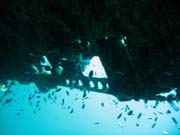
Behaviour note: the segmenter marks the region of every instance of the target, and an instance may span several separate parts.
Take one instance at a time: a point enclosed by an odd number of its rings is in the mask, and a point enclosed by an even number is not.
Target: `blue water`
[[[167,102],[163,102],[159,103],[157,107],[155,107],[155,101],[148,101],[146,105],[142,99],[138,102],[133,100],[126,102],[119,102],[114,96],[100,93],[92,92],[87,93],[87,97],[83,97],[83,92],[79,90],[75,89],[69,89],[68,87],[58,86],[58,88],[53,89],[46,93],[39,93],[37,88],[35,84],[31,83],[26,85],[20,84],[17,81],[9,90],[10,92],[6,95],[0,91],[0,135],[135,135],[165,135],[167,134],[172,135],[176,135],[180,134],[180,115],[179,111],[176,112]],[[172,120],[172,117],[176,119],[177,123]],[[62,89],[57,92],[56,90],[60,88]],[[177,106],[180,106],[180,103],[176,103]],[[120,113],[121,117],[117,118]],[[138,114],[141,117],[137,118]]]

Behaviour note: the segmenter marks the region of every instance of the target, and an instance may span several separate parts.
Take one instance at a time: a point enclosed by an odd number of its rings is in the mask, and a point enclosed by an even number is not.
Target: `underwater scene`
[[[90,87],[84,87],[80,80],[77,85],[83,87],[76,87],[75,80],[72,81],[64,77],[65,84],[59,84],[45,92],[43,92],[39,89],[46,86],[46,85],[39,87],[35,83],[30,81],[25,84],[17,80],[7,80],[4,82],[0,82],[0,135],[135,135],[133,134],[142,135],[176,135],[180,134],[180,114],[179,112],[180,104],[179,100],[164,100],[160,101],[154,100],[147,100],[143,99],[137,100],[133,99],[125,101],[119,100],[115,95],[107,93],[109,87],[107,82],[104,86],[99,81],[96,85],[94,82],[90,82]],[[101,80],[108,77],[100,61],[99,57],[95,56],[87,63],[83,71],[83,75]],[[170,94],[176,97],[177,91],[175,87],[172,91],[156,94],[167,98]],[[50,64],[44,55],[44,65]],[[38,73],[36,66],[31,66]],[[117,89],[121,89],[121,87],[117,85]],[[40,72],[44,72],[47,70],[45,69]]]

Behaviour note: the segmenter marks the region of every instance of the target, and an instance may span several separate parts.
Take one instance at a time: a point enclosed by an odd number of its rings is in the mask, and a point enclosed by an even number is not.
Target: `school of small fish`
[[[23,100],[28,100],[29,104],[29,105],[33,107],[32,113],[35,114],[39,111],[41,110],[41,103],[43,102],[45,103],[50,101],[51,104],[56,103],[58,98],[57,94],[58,95],[62,90],[61,87],[59,87],[47,93],[46,96],[42,96],[42,94],[40,91],[36,90],[35,91],[30,93],[28,96],[26,95],[23,96]],[[141,112],[135,113],[131,108],[129,105],[124,105],[126,106],[122,107],[119,113],[116,117],[117,120],[120,121],[118,125],[122,128],[124,127],[123,122],[125,123],[128,121],[128,117],[132,117],[134,116],[136,117],[136,121],[135,125],[137,128],[141,126],[140,121],[139,121],[142,117],[145,118],[143,112]],[[10,88],[9,88],[0,99],[0,106],[10,105],[12,102],[16,102],[17,99],[15,98],[11,98],[10,99],[8,95],[13,95],[13,97],[17,94],[10,90]],[[159,110],[155,112],[153,112],[153,116],[155,117],[147,117],[146,115],[146,119],[149,120],[153,121],[153,124],[149,126],[152,128],[152,129],[156,127],[157,123],[159,118],[158,115],[165,115],[169,116],[171,113],[170,109],[165,112]],[[65,105],[67,101],[66,97],[60,97],[62,98],[61,100],[60,107],[64,109],[68,109],[70,114],[72,114],[76,111],[69,105],[70,106],[65,106]],[[82,95],[82,103],[81,108],[83,111],[86,107],[85,99],[87,99],[88,98],[87,93],[88,95],[88,91],[85,89],[81,89]],[[176,127],[178,124],[178,120],[174,117],[170,117],[170,118],[175,125]],[[24,110],[22,107],[16,114],[16,116],[20,116]],[[65,95],[68,97],[71,93],[69,89],[65,91]],[[100,106],[104,108],[105,104],[102,100],[102,102],[100,102]],[[114,100],[111,101],[117,106],[118,105],[118,101]],[[74,101],[76,101],[80,99],[81,98],[76,95],[77,97],[74,98]],[[153,107],[154,109],[158,106],[158,102],[157,101]],[[165,130],[161,131],[165,134],[169,134],[168,131]],[[93,123],[95,124],[93,125],[98,125],[101,123],[97,121]],[[10,86],[8,87],[10,87],[16,83],[12,82]],[[2,108],[1,106],[0,111],[2,111],[3,107]],[[145,101],[145,104],[147,104],[147,101]],[[178,127],[177,127],[178,129],[180,128]],[[121,120],[122,118],[122,122]]]

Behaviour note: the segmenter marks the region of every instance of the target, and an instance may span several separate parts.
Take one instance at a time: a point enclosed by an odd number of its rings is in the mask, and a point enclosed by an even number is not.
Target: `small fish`
[[[154,118],[150,117],[147,117],[148,120],[152,120]]]
[[[173,121],[176,125],[178,124],[177,120],[173,117],[171,117]]]
[[[74,101],[78,100],[78,98],[75,98]]]
[[[56,88],[56,92],[60,92],[61,90],[61,88],[58,88],[57,90]]]
[[[72,114],[74,112],[73,107],[70,112]]]
[[[37,104],[41,103],[39,102],[41,101],[36,101]]]
[[[122,128],[123,128],[123,124],[119,122],[118,125]]]
[[[97,122],[94,122],[95,125],[99,125],[101,123]]]
[[[127,105],[126,104],[125,111],[126,113],[129,109],[130,110],[129,106]]]
[[[21,113],[17,113],[17,116],[21,115],[19,114]]]
[[[83,110],[85,108],[85,104],[83,104],[82,107]]]
[[[156,126],[156,123],[155,123],[150,127],[153,128]]]
[[[132,109],[131,111],[130,111],[126,114],[131,115],[133,114],[133,113]]]
[[[161,111],[158,111],[159,114],[165,114]]]
[[[166,114],[171,114],[171,112],[172,111],[168,110],[167,109]]]
[[[118,100],[117,102],[114,98],[112,101],[113,101],[116,106],[118,104]]]
[[[104,107],[104,103],[102,101],[101,106]]]
[[[31,100],[32,98],[30,94],[28,100]]]
[[[159,117],[155,117],[154,121],[157,122],[158,118]]]
[[[52,90],[52,97],[55,93],[54,90],[53,92]]]
[[[36,107],[39,107],[39,104],[36,104]]]
[[[63,97],[61,105],[63,106],[65,101],[65,99]]]
[[[51,98],[51,94],[49,92],[48,97],[50,100]]]
[[[139,125],[140,124],[136,123],[136,126],[139,127]]]
[[[82,97],[85,98],[87,96],[86,91],[87,90],[83,90],[83,94]]]
[[[122,113],[120,113],[117,117],[117,119],[120,119],[122,115]]]
[[[92,69],[89,73],[89,78],[92,78],[94,73]]]
[[[165,130],[161,131],[166,135],[170,134]]]
[[[38,98],[42,97],[38,95],[39,96],[35,96]]]
[[[139,113],[137,117],[137,119],[140,119],[142,115],[142,113]]]
[[[69,96],[69,91],[66,91],[67,96]]]
[[[125,123],[127,120],[125,116],[124,119]]]
[[[11,99],[6,99],[5,103],[6,101],[6,105],[7,104],[11,102],[13,100]]]

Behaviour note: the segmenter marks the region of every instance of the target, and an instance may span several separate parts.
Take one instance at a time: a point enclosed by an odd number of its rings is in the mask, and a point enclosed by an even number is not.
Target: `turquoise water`
[[[20,84],[17,82],[9,88],[9,92],[5,95],[0,91],[1,102],[0,103],[0,135],[101,135],[132,135],[136,134],[145,135],[176,135],[180,134],[180,116],[179,112],[174,111],[172,107],[166,102],[161,102],[155,108],[155,101],[149,101],[145,104],[143,100],[137,102],[133,100],[126,102],[119,102],[114,96],[100,93],[92,92],[88,92],[86,95],[81,91],[77,89],[71,89],[67,87],[57,86],[57,88],[53,89],[46,93],[40,93],[34,83],[31,83],[26,85]],[[180,106],[180,103],[176,103],[177,106]]]

